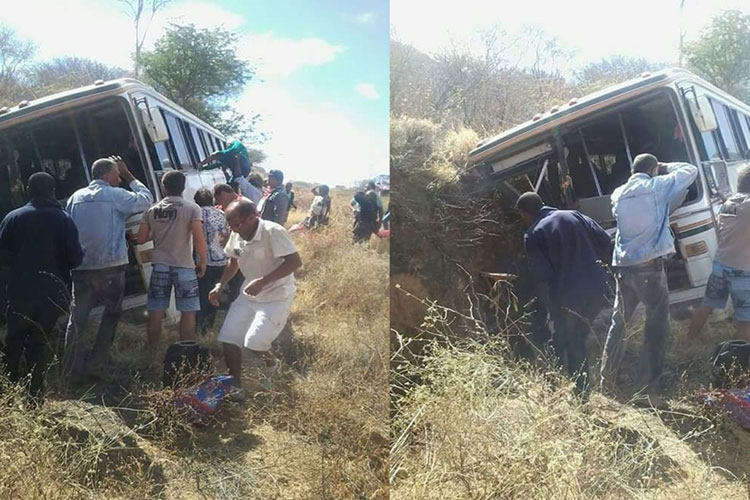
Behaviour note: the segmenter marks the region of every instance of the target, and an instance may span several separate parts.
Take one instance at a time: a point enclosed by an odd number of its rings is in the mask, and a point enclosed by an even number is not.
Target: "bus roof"
[[[6,108],[0,108],[0,128],[7,122],[23,117],[34,115],[74,101],[99,95],[103,97],[128,90],[140,90],[152,94],[217,134],[223,136],[220,132],[206,122],[162,95],[149,86],[138,80],[131,78],[122,78],[108,81],[98,80],[93,84],[53,94],[29,101],[23,101],[14,107]]]
[[[663,86],[667,83],[681,76],[699,81],[706,87],[726,97],[732,98],[688,71],[683,69],[674,68],[653,73],[647,72],[640,77],[597,91],[580,98],[573,98],[568,103],[553,107],[549,111],[535,115],[532,119],[518,125],[478,144],[469,154],[469,164],[473,165],[481,162],[495,155],[501,147],[511,141],[515,143],[542,130],[546,130],[571,120],[582,111],[608,100],[654,86]]]

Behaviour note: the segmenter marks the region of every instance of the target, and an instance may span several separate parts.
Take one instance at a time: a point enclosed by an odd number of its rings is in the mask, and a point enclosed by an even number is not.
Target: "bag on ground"
[[[221,402],[228,394],[232,385],[233,377],[229,375],[216,375],[208,378],[198,385],[184,391],[175,401],[176,406],[184,411],[189,422],[195,425],[205,425],[211,416],[215,414]]]
[[[712,385],[716,388],[729,388],[730,386],[741,387],[748,385],[750,374],[750,342],[739,340],[730,340],[719,343],[715,349],[711,359],[711,367]]]
[[[165,356],[164,363],[163,383],[164,387],[173,387],[177,384],[184,383],[191,373],[202,372],[208,371],[211,366],[211,359],[209,350],[195,341],[179,341],[172,344],[168,349]]]

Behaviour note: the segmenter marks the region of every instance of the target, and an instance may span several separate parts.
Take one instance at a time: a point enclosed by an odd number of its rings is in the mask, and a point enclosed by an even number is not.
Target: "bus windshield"
[[[495,163],[494,170],[501,176],[501,190],[510,190],[513,199],[523,191],[533,190],[539,193],[546,202],[554,206],[579,209],[601,222],[611,222],[609,195],[629,178],[633,158],[640,153],[652,153],[662,162],[692,162],[683,129],[670,96],[667,91],[659,91],[644,98],[556,128],[551,134],[533,139],[532,146]],[[690,203],[700,198],[699,179],[689,189],[683,204]],[[512,158],[521,158],[521,162],[513,162]],[[569,176],[563,175],[565,166]]]

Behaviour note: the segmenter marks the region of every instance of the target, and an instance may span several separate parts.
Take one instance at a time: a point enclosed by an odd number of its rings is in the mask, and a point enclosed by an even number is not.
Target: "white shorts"
[[[253,300],[241,293],[231,305],[228,311],[218,337],[219,341],[243,347],[255,351],[270,351],[273,342],[279,335],[286,324],[293,303],[294,295],[284,300],[269,302],[260,302]]]

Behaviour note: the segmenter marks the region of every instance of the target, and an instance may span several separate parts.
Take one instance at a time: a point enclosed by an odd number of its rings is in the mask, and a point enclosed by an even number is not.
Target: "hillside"
[[[709,384],[709,356],[717,342],[735,336],[729,320],[716,318],[698,342],[686,342],[687,323],[673,319],[667,355],[668,388],[658,408],[644,407],[635,397],[643,323],[635,320],[628,328],[622,374],[616,392],[604,394],[597,388],[589,403],[582,403],[572,396],[572,383],[549,362],[538,355],[533,363],[522,360],[530,356],[522,337],[531,330],[524,306],[530,299],[520,219],[488,181],[461,176],[467,153],[476,144],[477,134],[468,128],[455,128],[423,119],[403,117],[391,121],[391,163],[395,189],[394,226],[410,228],[393,241],[391,268],[391,399],[392,403],[391,498],[407,500],[448,498],[459,499],[594,499],[745,499],[750,475],[750,435],[723,416],[707,410],[696,395]],[[592,373],[597,372],[609,318],[604,310],[587,341]],[[518,278],[493,284],[480,275],[481,270],[508,273]]]

